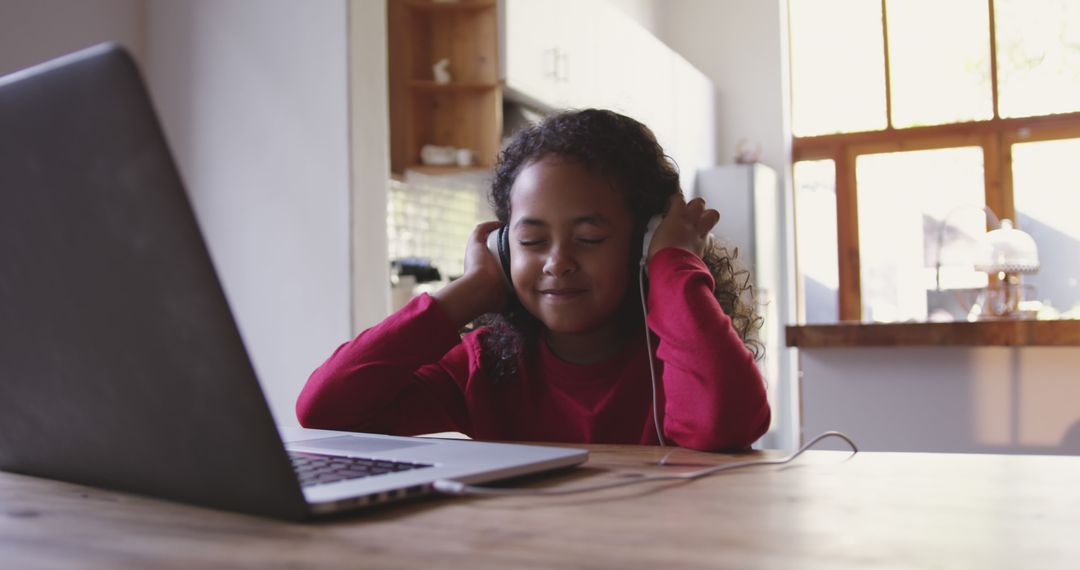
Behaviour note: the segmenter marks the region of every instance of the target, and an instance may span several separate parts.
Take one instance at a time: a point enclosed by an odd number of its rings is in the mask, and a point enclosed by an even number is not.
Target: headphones
[[[513,289],[510,268],[509,235],[509,229],[508,225],[503,225],[489,233],[487,239],[487,247],[490,252],[498,263],[502,271],[504,279],[508,287]]]
[[[489,233],[486,242],[488,250],[499,264],[506,284],[512,288],[512,280],[510,266],[509,225],[503,225]],[[649,248],[654,234],[663,219],[663,215],[652,216],[647,225],[643,240],[641,261],[643,265],[647,263]],[[712,240],[711,233],[708,239],[711,246]]]

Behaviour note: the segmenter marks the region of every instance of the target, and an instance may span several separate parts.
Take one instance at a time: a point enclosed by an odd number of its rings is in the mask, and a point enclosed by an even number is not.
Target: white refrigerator
[[[760,442],[765,447],[790,447],[798,443],[797,414],[797,397],[790,371],[795,367],[783,338],[787,299],[785,247],[787,242],[785,202],[782,198],[782,188],[776,171],[762,164],[735,164],[715,167],[698,171],[692,195],[705,198],[707,206],[720,211],[720,220],[712,233],[720,244],[738,248],[738,260],[751,272],[759,313],[764,318],[759,338],[765,346],[765,356],[758,364],[767,383],[770,402],[773,408],[773,419],[770,431]]]

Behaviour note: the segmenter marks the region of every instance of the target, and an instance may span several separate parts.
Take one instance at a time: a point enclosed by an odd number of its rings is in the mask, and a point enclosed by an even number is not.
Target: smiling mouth
[[[555,301],[571,299],[585,292],[585,289],[549,289],[547,290],[541,290],[540,293],[543,298]]]

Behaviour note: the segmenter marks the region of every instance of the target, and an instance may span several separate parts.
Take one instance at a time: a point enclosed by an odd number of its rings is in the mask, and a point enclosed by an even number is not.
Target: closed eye
[[[543,244],[547,240],[519,240],[519,244],[523,247],[530,247],[537,246]]]
[[[596,245],[604,242],[607,238],[578,238],[578,241],[590,245]]]

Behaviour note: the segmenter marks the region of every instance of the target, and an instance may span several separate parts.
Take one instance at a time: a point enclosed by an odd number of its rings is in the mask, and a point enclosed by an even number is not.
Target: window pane
[[[1078,0],[994,0],[995,11],[999,93],[999,113],[1005,118],[1080,111],[1080,7]]]
[[[803,293],[804,324],[835,323],[839,317],[838,294],[837,229],[835,183],[835,168],[833,160],[800,161],[794,164],[794,186],[796,194],[796,233],[799,276]]]
[[[985,231],[983,157],[979,146],[936,150],[901,152],[858,156],[856,165],[863,320],[882,322],[928,319],[927,291],[936,289],[936,271],[940,239],[940,257],[943,268],[943,288],[985,286],[985,275],[973,270],[974,239]]]
[[[986,0],[899,0],[887,2],[887,13],[893,126],[899,128],[993,118],[993,109],[990,72],[988,4]]]
[[[1080,209],[1080,139],[1015,144],[1012,148],[1014,199],[1018,219],[1016,224],[1035,239],[1038,248],[1041,267],[1037,274],[1022,276],[1025,282],[1034,285],[1036,297],[1060,312],[1069,312],[1068,317],[1080,318],[1080,227],[1076,220]]]
[[[880,2],[864,0],[790,0],[789,6],[792,91],[792,124],[794,135],[801,136],[882,129],[886,127],[884,81],[884,57]]]

